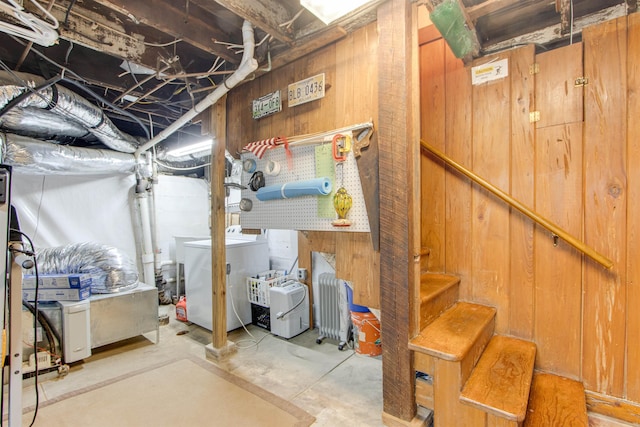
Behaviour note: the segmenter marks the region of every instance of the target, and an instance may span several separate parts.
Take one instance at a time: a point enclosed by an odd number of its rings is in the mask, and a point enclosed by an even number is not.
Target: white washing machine
[[[228,232],[226,239],[226,259],[230,269],[227,277],[226,308],[227,332],[247,324],[251,323],[251,308],[247,293],[246,276],[254,276],[258,273],[269,269],[269,255],[266,237],[259,235],[245,235],[235,232]],[[185,291],[188,322],[192,322],[207,329],[212,331],[211,248],[211,240],[184,242]]]

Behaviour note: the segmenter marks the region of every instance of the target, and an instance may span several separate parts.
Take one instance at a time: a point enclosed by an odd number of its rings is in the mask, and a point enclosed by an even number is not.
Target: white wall
[[[161,259],[165,261],[170,260],[175,260],[175,245],[174,236],[210,236],[209,219],[210,204],[208,192],[208,184],[205,180],[185,177],[161,175],[155,190],[157,231],[158,235],[158,245],[161,252]]]
[[[30,236],[37,249],[81,242],[95,242],[119,248],[133,259],[137,259],[134,226],[131,207],[134,197],[135,176],[131,175],[105,176],[65,176],[59,175],[38,176],[24,175],[15,173],[12,182],[12,204],[16,207],[22,231]],[[158,239],[162,260],[173,259],[174,243],[173,236],[188,235],[209,236],[208,216],[209,210],[208,185],[201,179],[161,175],[155,188],[156,198],[156,215]]]
[[[30,236],[37,249],[90,241],[117,247],[133,258],[137,260],[134,224],[130,207],[134,197],[133,189],[135,182],[134,175],[104,176],[59,176],[55,175],[41,176],[22,175],[15,173],[12,182],[12,204],[16,207],[22,231]],[[175,261],[175,247],[174,236],[210,236],[208,183],[202,179],[161,175],[155,189],[157,232],[160,254],[163,261]],[[297,267],[298,245],[296,230],[274,230],[266,231],[270,257],[270,268],[289,271]],[[314,255],[314,283],[320,273],[334,270],[322,257]],[[174,268],[167,268],[168,277],[176,275]]]
[[[37,249],[81,242],[95,242],[116,247],[135,259],[135,243],[129,203],[131,190],[136,181],[133,175],[103,176],[66,176],[56,175],[38,176],[16,174],[12,178],[12,203],[16,208],[22,231],[31,237]]]
[[[270,268],[277,270],[285,270],[291,274],[292,268],[297,269],[298,246],[297,231],[291,230],[285,230],[271,229],[266,231],[270,258]]]

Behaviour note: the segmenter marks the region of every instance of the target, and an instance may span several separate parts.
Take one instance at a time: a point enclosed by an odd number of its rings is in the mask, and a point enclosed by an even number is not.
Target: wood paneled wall
[[[509,77],[472,87],[469,68],[456,61],[441,40],[421,46],[422,137],[456,160],[614,261],[614,267],[609,271],[561,241],[556,244],[551,234],[452,170],[444,169],[441,162],[422,152],[422,245],[432,250],[428,260],[422,262],[423,270],[456,274],[461,277],[461,299],[497,307],[497,332],[532,340],[538,345],[536,368],[582,380],[589,391],[640,403],[640,288],[640,128],[636,125],[640,109],[640,17],[635,14],[583,30],[583,43],[537,54],[531,45],[477,60],[474,66],[496,58],[509,58]],[[575,78],[585,76],[590,80],[586,86],[574,86]],[[529,112],[540,111],[540,122],[529,123]],[[540,73],[530,75],[529,66],[538,62]]]
[[[243,146],[251,142],[276,136],[291,136],[326,131],[372,120],[377,127],[378,109],[378,41],[377,26],[375,22],[353,33],[336,43],[283,67],[273,70],[262,76],[233,89],[228,95],[227,108],[227,149],[237,157]],[[379,269],[380,253],[374,250],[368,233],[353,233],[337,232],[330,240],[340,247],[340,254],[348,253],[347,257],[341,256],[338,263],[337,277],[353,281],[355,303],[371,307],[380,308],[379,287]],[[325,72],[326,96],[320,100],[289,108],[286,101],[288,84]],[[282,112],[254,121],[251,112],[251,101],[280,88],[283,101]],[[304,243],[305,250],[320,251],[323,245],[310,247]],[[368,156],[365,148],[361,156]],[[300,257],[308,260],[308,253]],[[318,242],[317,238],[308,241]],[[315,233],[319,236],[325,233]]]

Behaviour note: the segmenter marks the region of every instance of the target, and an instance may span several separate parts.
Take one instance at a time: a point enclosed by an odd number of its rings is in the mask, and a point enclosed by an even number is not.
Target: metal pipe
[[[533,211],[521,203],[487,181],[453,160],[446,155],[424,141],[420,139],[420,143],[422,147],[473,181],[492,193],[506,203],[519,211],[523,214],[550,231],[555,235],[561,238],[576,249],[585,254],[609,270],[613,267],[613,262],[583,242],[575,238],[557,225]]]
[[[243,80],[258,68],[258,64],[257,59],[253,58],[255,45],[254,32],[251,22],[245,20],[242,26],[244,46],[244,50],[241,62],[235,73],[230,76],[226,81],[175,122],[149,141],[138,148],[135,152],[136,156],[151,148],[168,137],[202,112],[214,104],[232,88]]]

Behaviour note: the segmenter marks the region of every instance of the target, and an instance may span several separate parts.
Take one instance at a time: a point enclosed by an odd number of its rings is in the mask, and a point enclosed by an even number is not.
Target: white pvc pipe
[[[243,37],[243,54],[240,65],[236,71],[210,94],[185,114],[153,138],[146,143],[137,148],[135,152],[136,157],[140,156],[143,152],[151,148],[168,137],[219,100],[223,96],[232,88],[243,80],[258,68],[258,64],[257,59],[253,58],[255,46],[254,31],[251,23],[245,20],[242,27]]]
[[[143,276],[143,282],[149,285],[155,286],[155,271],[154,252],[153,248],[148,197],[147,193],[139,193],[135,195],[138,206],[138,210],[140,217],[142,236],[142,254]]]

